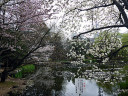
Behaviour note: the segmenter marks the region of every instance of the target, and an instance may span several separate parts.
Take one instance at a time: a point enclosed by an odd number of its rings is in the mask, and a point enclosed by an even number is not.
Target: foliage
[[[124,82],[120,82],[118,85],[121,90],[127,90],[128,88],[128,80]],[[127,96],[128,95],[128,91],[122,91],[121,94],[120,92],[118,96]]]
[[[128,43],[127,36],[128,38],[128,33],[124,33],[122,34],[121,35],[121,40],[123,45],[127,45]]]
[[[21,78],[25,76],[25,74],[32,73],[34,70],[35,72],[35,66],[32,64],[28,64],[30,65],[21,66],[19,69],[18,67],[18,71],[15,75],[16,78]]]
[[[7,68],[5,67],[10,67],[6,70],[4,70],[2,73],[1,77],[1,81],[4,82],[6,76],[9,72],[14,70],[23,63],[25,59],[26,59],[31,56],[29,55],[32,53],[40,47],[42,46],[43,47],[45,43],[46,42],[43,42],[44,37],[49,33],[49,29],[44,22],[45,20],[46,19],[51,17],[53,12],[49,13],[52,9],[52,6],[50,9],[50,6],[46,8],[45,6],[46,2],[41,0],[35,1],[27,0],[29,1],[20,0],[22,1],[18,1],[12,0],[14,1],[6,0],[8,1],[2,0],[0,6],[0,47],[0,59],[1,61],[4,65],[5,69]],[[43,2],[43,6],[42,4]]]
[[[82,64],[84,59],[88,57],[92,57],[91,56],[88,51],[89,48],[91,43],[90,42],[87,38],[83,39],[75,39],[71,41],[71,47],[70,51],[67,55],[70,59],[71,57],[72,63],[77,64]]]
[[[119,96],[128,96],[128,92],[122,92],[117,95]]]
[[[22,78],[22,71],[18,71],[20,72],[16,73],[14,77],[17,78]]]
[[[128,79],[128,65],[125,65],[121,71],[120,69],[120,73],[125,76],[124,80],[127,81]]]
[[[5,33],[6,33],[7,36],[6,36],[2,35],[5,34],[1,31],[0,30],[1,34],[1,39],[0,37],[1,43],[0,41],[1,45],[0,50],[1,48],[0,52],[1,51],[0,57],[1,59],[1,63],[3,59],[4,61],[8,59],[6,58],[10,58],[12,61],[18,54],[19,56],[18,60],[19,59],[22,58],[24,55],[25,54],[29,51],[26,44],[21,40],[25,39],[24,37],[23,39],[23,34],[18,32],[19,31],[13,31],[8,29],[8,30],[5,31]],[[8,37],[6,37],[9,36],[7,34],[11,34],[9,35],[13,38]]]
[[[125,73],[127,73],[128,67],[128,65],[127,65],[125,66],[124,66],[122,70],[119,71],[124,74]]]
[[[117,32],[112,32],[106,31],[99,33],[99,34],[97,38],[95,38],[95,43],[94,41],[93,48],[89,50],[92,50],[90,51],[93,56],[100,59],[104,59],[103,62],[106,62],[108,60],[109,56],[109,54],[110,54],[116,50],[117,49],[121,47],[122,45],[121,40],[118,36],[118,33]]]
[[[120,82],[119,85],[120,89],[128,89],[128,80],[124,82]]]
[[[109,59],[109,55],[116,50],[122,46],[121,40],[118,36],[118,33],[117,32],[113,32],[106,31],[99,33],[97,37],[94,40],[94,42],[88,41],[90,40],[86,38],[84,39],[76,39],[72,41],[70,52],[71,53],[67,54],[71,59],[72,57],[72,61],[77,61],[79,62],[77,63],[87,62],[91,60],[91,62],[90,63],[94,61],[95,63],[96,59],[98,63],[99,62],[98,60],[102,61],[104,63],[108,61]],[[74,63],[76,62],[72,62]]]
[[[22,72],[25,73],[30,73],[34,71],[35,69],[35,65],[31,64],[27,65],[20,67],[22,68]]]
[[[62,34],[56,33],[55,33],[51,35],[52,37],[50,39],[50,43],[52,43],[54,47],[54,49],[52,55],[50,57],[52,61],[60,61],[67,60],[66,55],[66,54],[68,50],[67,51],[63,43],[65,41],[62,41],[63,39],[61,35]]]
[[[122,60],[126,62],[128,61],[128,48],[126,48],[128,47],[124,48],[118,52],[118,59]],[[123,46],[128,45],[128,39],[127,41],[128,33],[122,33],[124,34],[120,34],[122,45]]]

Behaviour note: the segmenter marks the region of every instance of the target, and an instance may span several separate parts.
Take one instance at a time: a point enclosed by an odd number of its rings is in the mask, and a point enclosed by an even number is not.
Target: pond
[[[109,82],[104,80],[108,79],[104,76],[106,76],[110,75],[110,72],[103,72],[102,71],[102,75],[96,75],[99,74],[101,74],[101,72],[99,73],[98,72],[98,71],[95,72],[91,70],[80,70],[79,68],[75,69],[70,68],[67,70],[61,70],[61,71],[57,69],[53,69],[49,67],[39,67],[37,71],[32,75],[28,77],[27,78],[29,82],[28,81],[28,85],[29,85],[21,96],[118,96],[118,86],[112,82],[116,82],[115,79],[109,80]],[[92,78],[93,77],[95,78]]]

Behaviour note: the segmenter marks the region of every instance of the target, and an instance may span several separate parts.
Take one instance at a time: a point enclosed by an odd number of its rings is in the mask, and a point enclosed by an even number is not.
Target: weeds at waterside
[[[17,71],[19,71],[15,74],[14,75],[15,78],[21,78],[25,76],[25,74],[28,74],[34,72],[35,68],[35,65],[31,64],[27,65],[25,65],[20,67],[20,69],[19,67]]]

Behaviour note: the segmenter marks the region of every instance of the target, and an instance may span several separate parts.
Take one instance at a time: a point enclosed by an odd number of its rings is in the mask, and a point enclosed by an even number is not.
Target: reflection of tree
[[[47,96],[51,96],[51,94],[52,88],[47,88],[49,89],[46,88],[47,86],[43,84],[37,83],[39,84],[34,84],[34,86],[30,87],[29,86],[23,94],[23,96],[25,96],[29,94],[29,96],[41,96],[39,95]]]
[[[99,90],[98,91],[99,95],[97,96],[103,96],[103,92],[101,87],[99,85]]]
[[[112,92],[112,88],[113,86],[109,83],[98,82],[97,84],[101,90],[102,87],[104,91],[105,92],[109,94],[113,93]]]
[[[59,91],[62,90],[62,85],[64,78],[62,77],[57,77],[53,80],[55,80],[55,86],[54,84],[53,89],[55,89],[55,91]]]
[[[103,70],[99,68],[98,67],[93,65],[92,70],[87,70],[82,72],[82,70],[80,70],[82,73],[82,77],[84,77],[85,75],[86,79],[95,79],[95,82],[96,80],[98,87],[99,85],[99,96],[102,96],[102,93],[103,91],[108,94],[115,94],[112,92],[116,92],[117,93],[118,86],[116,86],[117,82],[121,81],[120,80],[119,78],[120,76],[118,72],[118,71],[111,72],[108,70]],[[81,72],[76,72],[79,73]]]
[[[43,96],[41,95],[46,96],[52,96],[53,93],[55,96],[62,96],[61,93],[62,95],[61,91],[63,87],[62,84],[63,86],[64,78],[62,77],[56,76],[53,74],[51,74],[55,72],[51,71],[51,69],[47,69],[41,68],[36,72],[35,76],[34,76],[30,78],[34,80],[34,85],[30,87],[29,86],[25,92],[24,92],[23,96],[25,95],[26,96],[27,94],[31,94],[28,96],[41,96],[39,95]],[[57,72],[56,70],[55,73]]]
[[[75,78],[72,78],[72,82],[75,86]]]

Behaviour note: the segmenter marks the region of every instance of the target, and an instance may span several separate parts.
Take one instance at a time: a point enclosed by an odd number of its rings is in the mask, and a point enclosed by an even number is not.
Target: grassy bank
[[[16,78],[20,78],[24,77],[29,74],[34,72],[35,70],[35,65],[31,64],[27,65],[25,65],[20,67],[20,68],[17,69],[17,73],[12,76]]]

